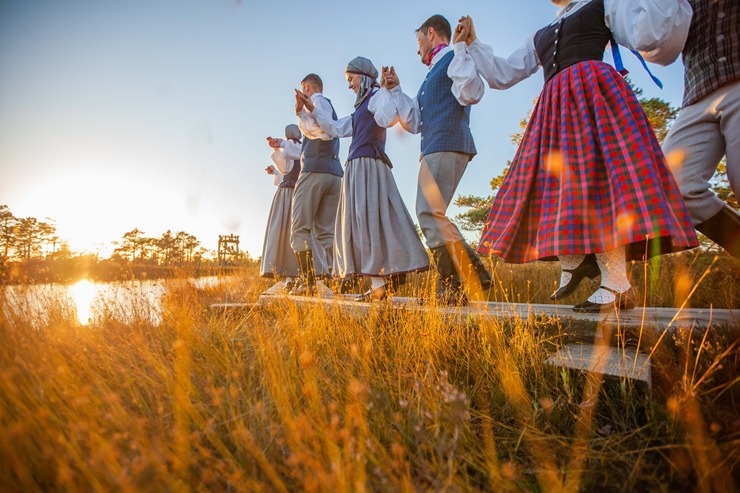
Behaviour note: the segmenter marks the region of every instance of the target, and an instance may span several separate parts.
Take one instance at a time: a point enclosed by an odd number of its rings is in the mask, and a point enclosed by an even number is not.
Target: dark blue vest
[[[386,129],[377,124],[372,113],[368,109],[370,99],[375,95],[371,94],[364,100],[352,115],[353,136],[349,151],[348,161],[362,157],[367,157],[381,160],[390,167],[392,167],[391,161],[385,153]]]
[[[292,166],[291,171],[284,175],[283,180],[279,185],[279,188],[294,188],[298,178],[301,169],[301,165],[299,160],[294,160]]]
[[[417,99],[421,114],[421,157],[436,152],[459,152],[468,154],[472,156],[477,153],[469,126],[470,120],[470,106],[460,105],[451,92],[452,81],[447,74],[448,67],[453,58],[454,54],[451,50],[435,63],[422,84],[417,95]]]
[[[302,171],[317,173],[326,173],[341,177],[343,176],[343,172],[341,164],[339,160],[339,140],[337,137],[327,141],[319,139],[310,139],[306,137],[303,142],[301,157]],[[327,100],[332,108],[332,117],[336,122],[337,118],[336,113],[329,99]]]

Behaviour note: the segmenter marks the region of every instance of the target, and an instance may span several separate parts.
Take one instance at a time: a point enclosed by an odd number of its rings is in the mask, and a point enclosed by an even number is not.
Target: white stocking
[[[381,277],[370,277],[371,283],[371,289],[374,290],[379,288],[385,286],[386,282],[385,278]]]
[[[626,266],[625,247],[621,246],[617,248],[604,253],[596,253],[596,260],[601,273],[601,285],[620,293],[624,293],[631,288],[626,272]],[[615,294],[607,289],[598,288],[588,299],[588,301],[601,304],[614,302],[615,298]]]
[[[572,270],[578,267],[585,259],[585,255],[562,255],[558,257],[561,265],[561,272],[560,287],[567,285],[570,281],[573,275],[569,272],[566,272],[566,270]]]

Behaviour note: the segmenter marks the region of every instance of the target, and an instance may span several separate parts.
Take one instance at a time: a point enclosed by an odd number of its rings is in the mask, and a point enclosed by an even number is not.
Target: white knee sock
[[[570,281],[572,277],[572,273],[564,271],[567,269],[572,270],[578,267],[585,259],[585,255],[562,255],[558,257],[561,265],[561,272],[560,287],[567,285]]]
[[[621,246],[617,248],[604,253],[596,253],[596,260],[601,272],[601,286],[609,288],[617,292],[622,293],[631,288],[626,272],[626,266],[625,247]],[[600,288],[590,296],[587,300],[596,303],[612,303],[615,299],[615,294],[608,290]]]
[[[385,278],[381,277],[370,277],[371,283],[371,289],[374,290],[384,286],[386,282]]]

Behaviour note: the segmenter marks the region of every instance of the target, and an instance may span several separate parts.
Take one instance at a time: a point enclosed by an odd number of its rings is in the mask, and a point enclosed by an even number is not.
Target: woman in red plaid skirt
[[[604,50],[611,39],[634,50],[681,50],[674,30],[687,30],[692,11],[686,0],[552,0],[561,7],[555,20],[528,39],[524,46],[507,58],[495,56],[491,47],[477,41],[471,17],[461,18],[454,40],[468,43],[465,55],[493,89],[505,89],[526,78],[543,66],[545,84],[508,172],[494,200],[478,249],[479,253],[501,255],[507,262],[520,263],[536,260],[560,260],[562,270],[560,286],[550,297],[558,300],[572,293],[583,279],[601,277],[600,287],[584,302],[574,306],[574,311],[595,312],[611,308],[632,308],[631,286],[626,273],[626,261],[697,247],[698,243],[691,221],[653,131],[631,87],[615,69],[602,61]]]

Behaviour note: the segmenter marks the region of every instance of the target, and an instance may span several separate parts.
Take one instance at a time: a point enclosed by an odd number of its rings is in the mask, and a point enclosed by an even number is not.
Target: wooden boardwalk
[[[573,312],[570,305],[511,303],[495,302],[472,302],[466,307],[444,307],[423,305],[415,298],[395,297],[389,302],[394,308],[415,311],[434,311],[446,316],[507,318],[512,317],[524,319],[542,316],[578,320],[624,327],[635,327],[650,326],[659,328],[684,327],[706,328],[710,326],[727,325],[740,325],[740,310],[701,308],[671,308],[637,307],[631,310],[614,311],[604,314],[590,314]],[[327,297],[310,297],[290,296],[278,293],[263,293],[259,298],[258,305],[264,305],[287,299],[304,306],[317,305],[336,306],[358,315],[366,314],[379,303],[360,303],[352,300],[352,295],[342,295]],[[228,305],[218,305],[223,309]],[[231,304],[234,308],[240,304]]]
[[[561,367],[644,382],[651,389],[651,363],[648,355],[637,349],[617,344],[610,336],[605,339],[601,335],[611,333],[613,329],[652,327],[662,331],[670,332],[680,327],[702,330],[718,326],[727,326],[737,330],[740,338],[740,310],[701,308],[671,308],[637,307],[631,310],[617,311],[601,314],[588,314],[573,312],[570,305],[508,303],[496,302],[472,302],[467,307],[445,307],[424,305],[415,298],[395,297],[388,302],[363,303],[352,300],[355,295],[342,295],[318,297],[289,296],[281,292],[269,291],[260,295],[258,303],[227,303],[210,305],[213,312],[228,312],[249,310],[289,300],[301,306],[316,306],[335,307],[345,311],[348,315],[362,317],[380,306],[390,306],[399,310],[431,312],[453,319],[466,320],[471,317],[492,318],[517,318],[526,320],[532,317],[548,317],[593,323],[602,330],[595,330],[593,341],[569,343],[548,358],[546,362]]]

